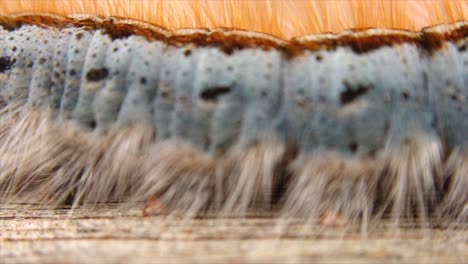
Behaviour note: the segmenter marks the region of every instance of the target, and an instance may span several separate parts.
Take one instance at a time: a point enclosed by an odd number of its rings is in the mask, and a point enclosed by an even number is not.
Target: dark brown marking
[[[206,101],[210,101],[215,102],[219,99],[218,98],[225,94],[230,92],[231,90],[231,88],[229,87],[221,86],[219,87],[215,87],[209,88],[205,90],[200,94],[200,98],[201,98]]]
[[[10,69],[13,64],[9,57],[0,57],[0,73],[2,73]]]
[[[99,69],[91,69],[85,76],[87,81],[92,82],[97,82],[101,80],[106,78],[108,75],[108,70],[105,68],[101,68]]]
[[[381,34],[365,34],[367,29],[355,29],[350,31],[354,33],[365,33],[360,35],[352,34],[346,34],[340,35],[336,38],[327,38],[304,41],[297,39],[282,42],[262,37],[251,36],[240,34],[227,34],[232,30],[224,29],[213,31],[205,30],[205,32],[185,35],[166,36],[162,31],[169,31],[161,27],[141,21],[115,17],[105,18],[98,16],[92,18],[78,19],[44,15],[24,15],[22,16],[8,16],[0,17],[0,24],[4,29],[12,31],[17,29],[26,24],[47,27],[64,28],[74,26],[89,30],[101,29],[113,39],[125,38],[134,35],[142,36],[149,40],[160,40],[170,45],[179,46],[190,44],[202,47],[211,46],[218,47],[228,55],[245,48],[259,48],[264,50],[277,49],[285,53],[288,58],[301,55],[305,51],[333,50],[339,47],[348,47],[358,54],[368,52],[384,46],[391,46],[406,43],[413,43],[431,52],[440,49],[445,41],[451,41],[456,42],[468,36],[468,25],[463,25],[457,28],[441,33],[431,32],[426,28],[418,32],[414,32],[402,30],[398,32]],[[241,33],[242,30],[235,30]]]
[[[83,37],[83,33],[79,32],[81,33],[76,34],[75,37],[78,41],[79,40]]]
[[[372,88],[370,85],[363,85],[351,86],[348,82],[344,82],[345,89],[340,95],[340,102],[344,105],[352,102],[358,98],[359,97],[365,94],[368,90]]]

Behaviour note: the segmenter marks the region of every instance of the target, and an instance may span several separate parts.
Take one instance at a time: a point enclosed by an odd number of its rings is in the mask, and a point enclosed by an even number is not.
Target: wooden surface
[[[72,214],[68,209],[53,209],[35,206],[29,207],[22,205],[0,205],[0,263],[150,263],[279,263],[468,263],[468,247],[466,243],[466,231],[457,231],[447,237],[447,233],[435,230],[428,232],[409,228],[397,231],[393,229],[386,229],[384,224],[378,227],[366,238],[352,230],[345,231],[338,228],[330,228],[292,223],[286,228],[275,220],[267,217],[242,219],[201,219],[193,220],[169,219],[161,217],[141,217],[140,205],[105,204],[95,208],[85,208],[75,209]]]

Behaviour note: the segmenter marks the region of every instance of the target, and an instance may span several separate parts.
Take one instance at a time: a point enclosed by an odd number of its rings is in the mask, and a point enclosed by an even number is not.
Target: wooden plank
[[[71,213],[67,208],[56,209],[37,206],[13,205],[2,205],[0,213],[0,263],[22,263],[26,262],[45,263],[143,263],[151,262],[164,263],[182,263],[186,262],[217,263],[221,262],[232,263],[465,263],[468,258],[468,248],[465,231],[455,231],[447,237],[448,233],[437,230],[420,230],[409,227],[398,231],[380,224],[367,238],[355,230],[345,230],[338,228],[326,228],[291,221],[286,228],[283,222],[267,217],[261,217],[242,219],[200,219],[192,220],[158,217],[141,217],[140,204],[107,204],[92,208],[85,207],[76,209]]]

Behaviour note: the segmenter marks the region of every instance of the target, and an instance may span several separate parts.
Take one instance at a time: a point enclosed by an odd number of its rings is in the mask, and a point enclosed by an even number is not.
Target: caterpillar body
[[[3,200],[61,204],[70,200],[74,204],[119,200],[150,200],[144,211],[149,214],[165,211],[186,216],[195,216],[207,214],[244,216],[253,211],[275,212],[280,215],[319,219],[330,212],[338,214],[348,221],[366,223],[385,214],[398,221],[410,217],[426,223],[429,217],[437,216],[444,220],[466,222],[468,215],[468,74],[468,23],[463,21],[426,28],[418,32],[383,29],[349,30],[336,35],[328,34],[299,37],[287,41],[254,32],[222,29],[213,30],[187,29],[172,31],[133,20],[94,17],[64,18],[48,15],[23,16],[2,18],[0,34],[0,90],[2,99],[0,145],[0,188]]]

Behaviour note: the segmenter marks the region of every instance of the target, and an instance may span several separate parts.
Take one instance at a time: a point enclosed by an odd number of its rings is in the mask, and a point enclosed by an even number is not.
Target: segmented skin
[[[345,46],[330,50],[309,51],[291,58],[278,49],[247,48],[228,53],[217,47],[176,46],[160,41],[151,41],[137,35],[113,39],[101,29],[93,30],[82,27],[55,28],[25,25],[11,31],[1,29],[1,56],[6,65],[2,69],[1,93],[5,101],[23,100],[30,106],[47,106],[55,108],[60,117],[75,120],[85,127],[104,130],[113,125],[131,122],[144,122],[152,124],[157,130],[157,139],[179,138],[212,153],[223,152],[235,143],[250,144],[263,136],[271,136],[294,142],[307,151],[322,147],[349,153],[368,155],[376,152],[390,135],[396,142],[416,130],[432,131],[444,138],[449,147],[465,145],[468,128],[468,53],[466,49],[467,37],[455,42],[447,39],[439,50],[428,50],[413,43],[404,43],[381,47],[365,53],[358,53]],[[466,27],[466,23],[459,23],[457,27]]]
[[[177,157],[158,153],[163,160],[144,180],[145,195],[154,193],[151,184],[162,200],[173,201],[173,187],[180,196],[191,193],[176,186],[181,176],[191,176],[187,181],[200,181],[199,185],[210,190],[203,193],[207,204],[192,203],[201,211],[214,196],[226,196],[218,208],[234,212],[237,205],[242,211],[257,201],[273,204],[276,183],[283,184],[286,190],[285,207],[292,216],[322,211],[323,204],[335,210],[349,212],[348,217],[365,217],[373,213],[374,202],[390,205],[396,219],[414,209],[424,218],[435,193],[462,217],[466,217],[466,165],[468,146],[468,21],[438,26],[414,32],[375,29],[344,32],[339,35],[306,36],[288,41],[248,32],[183,30],[178,32],[152,31],[158,38],[150,38],[137,30],[126,34],[115,34],[105,27],[91,26],[85,22],[56,25],[27,23],[12,28],[5,25],[0,29],[0,93],[3,104],[23,102],[26,109],[50,108],[58,120],[71,120],[87,131],[96,131],[101,133],[131,124],[142,124],[154,127],[156,142],[182,142],[202,154],[199,160],[191,158],[192,149],[182,151],[186,168],[177,162]],[[214,188],[217,174],[223,175],[230,186],[225,193]],[[173,202],[175,207],[192,208],[191,198]],[[255,149],[269,138],[280,145]],[[227,153],[226,161],[219,159]],[[179,171],[172,166],[182,166]]]

